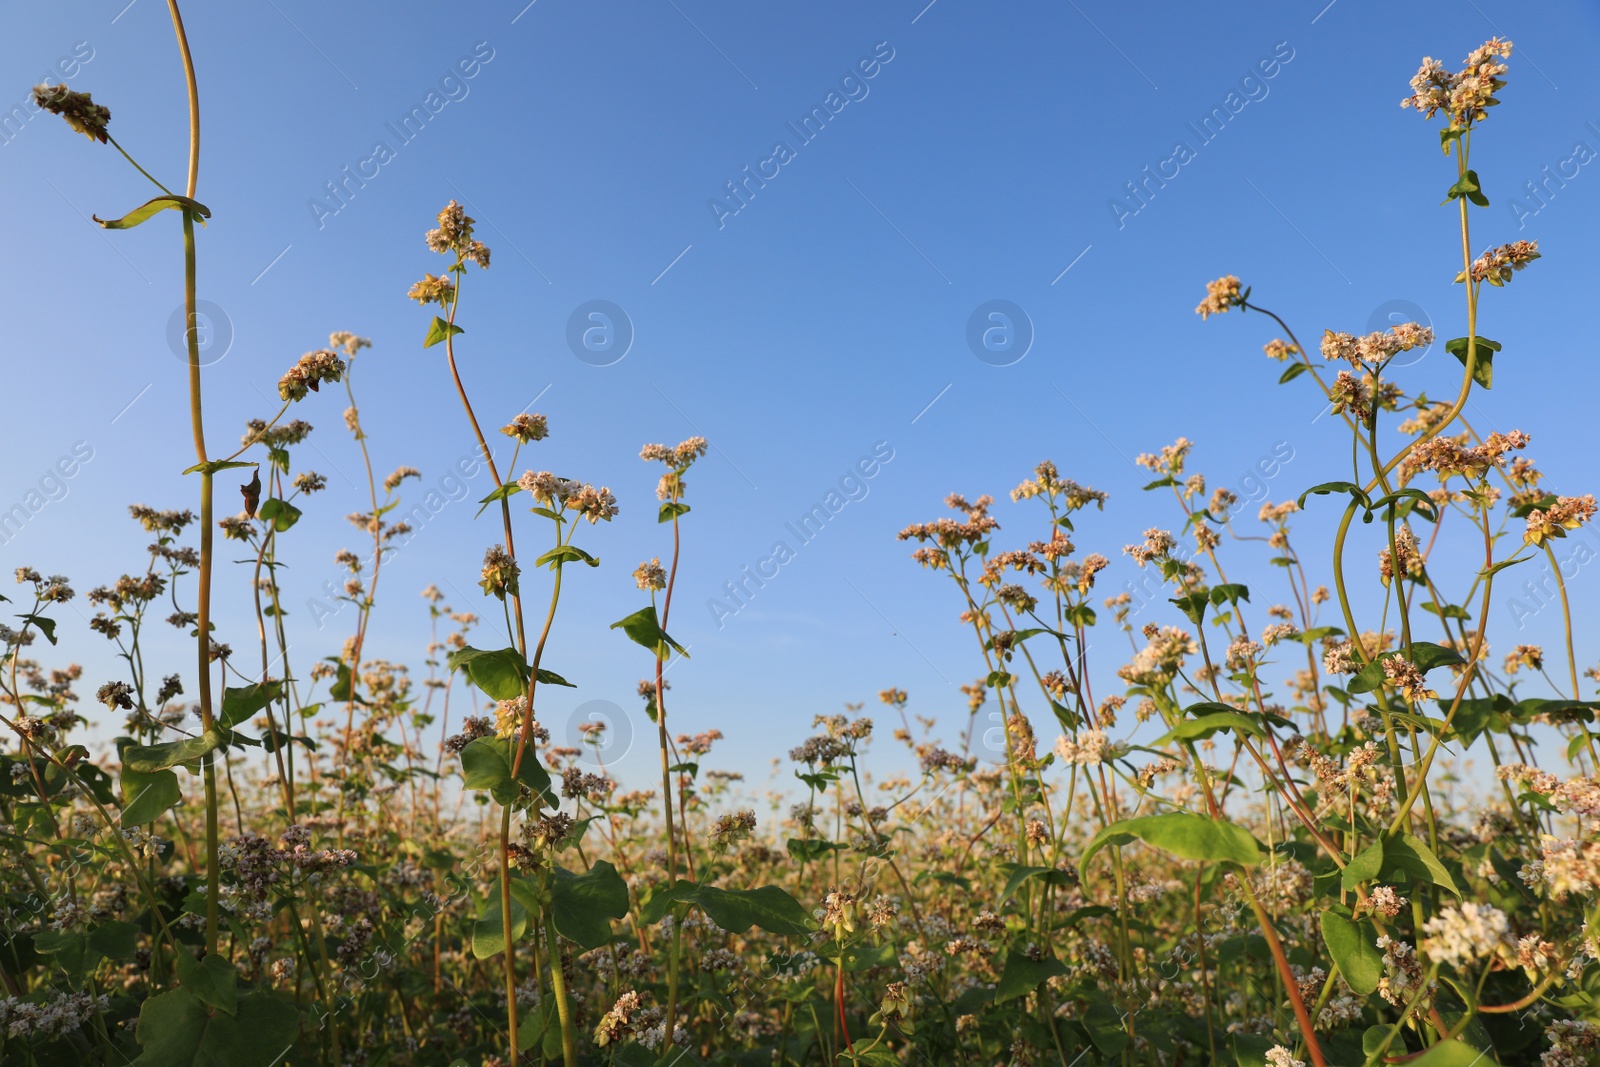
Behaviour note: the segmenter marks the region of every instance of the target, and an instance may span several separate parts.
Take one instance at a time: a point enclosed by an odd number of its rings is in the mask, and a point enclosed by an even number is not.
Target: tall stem
[[[215,727],[210,674],[211,619],[210,600],[213,558],[213,473],[203,466],[208,463],[203,426],[201,370],[196,309],[196,257],[193,214],[186,208],[183,213],[185,265],[184,291],[191,420],[197,461],[201,466],[200,539],[197,616],[197,651],[199,698],[203,729],[209,732]],[[203,777],[206,806],[207,886],[205,945],[208,954],[216,953],[219,923],[218,902],[220,886],[217,858],[219,840],[217,788],[213,752],[203,757]],[[186,190],[192,200],[196,193],[200,146],[199,98],[193,61],[177,0],[167,0],[185,71],[189,110],[190,143]]]

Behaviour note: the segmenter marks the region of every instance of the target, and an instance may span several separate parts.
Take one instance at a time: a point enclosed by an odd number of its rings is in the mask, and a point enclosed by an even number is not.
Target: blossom
[[[1329,399],[1332,403],[1331,411],[1336,414],[1348,411],[1357,421],[1366,422],[1372,415],[1371,394],[1366,384],[1348,371],[1339,371],[1334,384],[1328,390]]]
[[[1493,95],[1506,83],[1499,77],[1507,71],[1506,65],[1495,60],[1511,55],[1512,43],[1495,36],[1467,56],[1462,70],[1454,73],[1446,71],[1441,63],[1431,57],[1425,57],[1417,73],[1411,80],[1412,95],[1400,101],[1401,108],[1414,108],[1428,118],[1440,111],[1445,111],[1453,128],[1465,127],[1486,117],[1488,108],[1500,102]]]
[[[407,478],[413,478],[420,479],[421,473],[417,468],[409,466],[403,466],[398,468],[385,478],[384,485],[387,492],[392,493]]]
[[[1388,683],[1400,692],[1403,699],[1414,704],[1424,700],[1437,699],[1437,692],[1427,688],[1423,671],[1410,661],[1391,656],[1382,660],[1383,672]]]
[[[1565,536],[1565,531],[1576,529],[1595,515],[1597,509],[1596,500],[1592,493],[1581,497],[1557,497],[1555,503],[1543,508],[1535,508],[1527,515],[1524,543],[1540,546],[1550,539]]]
[[[543,440],[548,434],[548,425],[546,417],[540,414],[524,414],[518,415],[500,431],[505,435],[516,438],[522,444]]]
[[[1206,320],[1210,315],[1224,313],[1231,308],[1244,305],[1245,296],[1241,294],[1239,277],[1227,275],[1207,283],[1207,295],[1196,308],[1196,313]]]
[[[486,270],[490,260],[490,250],[480,242],[473,239],[475,220],[466,215],[462,205],[453,199],[438,214],[438,227],[425,233],[425,241],[430,250],[440,254],[455,254],[459,261],[471,260]]]
[[[424,279],[414,283],[408,291],[408,299],[412,299],[424,306],[430,303],[436,303],[445,308],[452,302],[455,292],[455,285],[452,279],[442,275],[425,274]]]
[[[347,356],[354,357],[360,350],[371,347],[372,343],[370,339],[356,335],[348,331],[335,331],[329,334],[329,348],[343,350]]]
[[[577,482],[555,476],[549,471],[533,472],[528,470],[518,480],[519,487],[533,496],[536,501],[548,507],[560,507],[568,496],[580,487]]]
[[[1541,882],[1547,886],[1551,898],[1560,901],[1573,894],[1591,898],[1600,886],[1600,842],[1582,842],[1575,840],[1563,840],[1547,834],[1541,837],[1542,860],[1525,866],[1521,874],[1523,881],[1531,885]]]
[[[592,524],[602,520],[608,521],[619,512],[614,495],[605,487],[597,488],[588,484],[584,484],[566,498],[565,505],[568,509],[579,513]]]
[[[1457,276],[1457,282],[1464,281],[1467,275],[1476,283],[1487,282],[1493,286],[1500,287],[1510,280],[1515,272],[1522,270],[1527,264],[1541,257],[1537,247],[1537,241],[1518,240],[1486,251],[1472,263],[1469,270]]]
[[[1107,756],[1108,737],[1102,730],[1081,730],[1075,739],[1063,735],[1058,738],[1053,749],[1064,762],[1084,766],[1091,766],[1104,762]]]
[[[1507,916],[1497,908],[1468,901],[1456,906],[1446,907],[1423,925],[1424,932],[1428,935],[1427,950],[1430,957],[1437,961],[1450,964],[1460,969],[1476,961],[1514,957]]]
[[[657,591],[665,589],[667,576],[658,556],[648,561],[640,564],[632,574],[640,590]]]

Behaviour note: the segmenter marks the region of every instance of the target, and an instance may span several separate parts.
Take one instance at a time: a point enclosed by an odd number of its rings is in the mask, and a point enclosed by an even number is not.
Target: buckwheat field
[[[624,474],[563,443],[573,411],[516,408],[525,386],[485,375],[474,337],[511,312],[487,285],[515,253],[447,181],[431,211],[388,220],[411,248],[388,315],[409,345],[428,419],[468,442],[475,538],[429,538],[427,564],[470,563],[477,588],[400,587],[387,571],[437,473],[402,465],[404,438],[368,432],[362,387],[389,353],[344,329],[256,381],[259,416],[234,426],[207,412],[218,391],[194,328],[213,230],[201,145],[231,101],[204,98],[203,11],[170,1],[167,51],[138,62],[185,78],[187,113],[141,118],[187,129],[187,158],[150,158],[118,140],[124,107],[87,91],[95,70],[32,90],[40,131],[116,167],[97,194],[104,239],[160,242],[158,288],[184,300],[184,361],[156,381],[190,416],[145,432],[193,444],[188,469],[159,470],[160,498],[105,498],[96,561],[69,575],[13,559],[0,628],[0,1062],[9,1067],[672,1065],[1427,1067],[1600,1063],[1600,772],[1594,591],[1568,579],[1592,557],[1593,494],[1553,492],[1535,458],[1543,426],[1501,426],[1493,385],[1541,372],[1496,306],[1554,268],[1488,204],[1514,191],[1516,175],[1484,162],[1519,122],[1520,54],[1496,35],[1455,63],[1428,58],[1415,71],[1360,69],[1392,89],[1439,196],[1402,207],[1441,221],[1424,261],[1454,274],[1454,304],[1426,322],[1298,322],[1271,278],[1194,277],[1196,343],[1231,345],[1230,367],[1185,380],[1196,416],[1135,458],[1157,525],[1121,519],[1128,496],[1080,484],[1072,455],[1013,455],[1010,468],[898,518],[901,566],[939,591],[940,621],[967,641],[953,700],[924,700],[886,665],[876,694],[843,688],[806,731],[757,711],[708,729],[673,697],[684,622],[706,614],[679,572],[705,548],[715,437],[677,433],[681,420],[616,425],[657,484],[653,501],[612,492]],[[1269,495],[1208,486],[1198,444],[1237,379],[1277,376],[1276,398],[1344,443],[1277,457]],[[637,774],[606,763],[617,722],[587,721],[570,737],[542,711],[594,681],[547,655],[555,635],[622,656]],[[285,563],[285,552],[312,527],[341,530],[335,582]],[[1560,641],[1530,644],[1506,606],[1538,570],[1542,623],[1559,618]],[[576,608],[606,582],[632,605],[607,628]],[[626,523],[654,546],[638,565],[598,546]],[[332,615],[319,643],[290,636],[309,594]],[[710,606],[719,625],[765,585],[734,582]],[[387,615],[427,635],[406,651],[371,636]],[[881,447],[851,468],[863,488],[897,453]],[[775,773],[727,755],[735,742],[760,744]],[[71,275],[59,249],[37,249],[40,275]],[[1433,347],[1429,396],[1418,383],[1417,354]],[[776,550],[759,567],[768,582],[791,560]]]

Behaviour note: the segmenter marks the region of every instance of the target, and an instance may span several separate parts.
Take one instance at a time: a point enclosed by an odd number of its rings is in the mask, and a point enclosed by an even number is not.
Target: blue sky
[[[462,311],[462,369],[487,424],[498,425],[536,400],[553,433],[525,463],[611,486],[623,506],[618,521],[581,535],[603,567],[573,576],[546,662],[581,685],[540,710],[557,729],[582,700],[613,700],[643,725],[632,690],[649,661],[606,625],[643,603],[628,574],[640,559],[670,550],[639,445],[704,433],[716,449],[694,469],[673,626],[694,657],[674,667],[674,728],[724,730],[724,759],[753,773],[807,734],[811,716],[899,685],[953,734],[980,663],[949,586],[911,563],[895,531],[941,514],[945,493],[995,494],[1005,538],[1036,539],[1044,528],[1003,496],[1044,457],[1113,500],[1079,525],[1079,546],[1117,559],[1100,583],[1108,596],[1137,574],[1119,549],[1174,513],[1130,461],[1182,434],[1198,443],[1190,467],[1236,489],[1262,456],[1293,453],[1263,491],[1277,501],[1340,473],[1346,446],[1305,380],[1283,388],[1259,348],[1277,332],[1254,315],[1202,322],[1192,313],[1208,278],[1236,272],[1308,341],[1326,327],[1361,332],[1392,306],[1418,307],[1444,338],[1465,333],[1454,212],[1436,207],[1453,176],[1430,124],[1396,106],[1424,53],[1451,64],[1495,32],[1516,41],[1504,104],[1481,129],[1473,159],[1494,205],[1475,214],[1475,246],[1537,237],[1545,259],[1488,298],[1480,331],[1505,343],[1496,385],[1470,411],[1480,429],[1522,427],[1556,491],[1592,491],[1593,338],[1576,317],[1591,302],[1600,182],[1574,149],[1600,150],[1600,86],[1591,75],[1599,19],[1590,5],[1244,3],[1229,9],[950,0],[760,5],[499,0],[459,5],[251,0],[188,10],[206,129],[198,196],[214,213],[200,240],[200,291],[231,343],[205,374],[212,449],[236,440],[246,419],[271,414],[276,378],[336,328],[371,336],[356,382],[379,473],[413,464],[434,487],[471,443],[438,349],[420,348],[429,316],[403,297],[410,282],[440,266],[420,238],[446,199],[465,200],[495,265],[471,276]],[[193,506],[184,368],[166,340],[182,288],[176,217],[104,234],[86,216],[123,214],[150,192],[120,157],[45,116],[5,126],[0,175],[8,229],[0,272],[11,301],[0,508],[26,501],[53,464],[82,441],[94,454],[0,549],[0,562],[68,573],[81,591],[139,565],[144,542],[124,505]],[[0,46],[5,108],[77,50],[72,84],[112,109],[112,133],[167,184],[180,183],[186,143],[183,88],[164,4],[112,0],[9,7]],[[482,611],[476,567],[499,525],[451,502],[386,567],[370,652],[419,664],[427,625],[419,590],[437,582],[456,607]],[[286,547],[292,604],[335,576],[333,551],[360,541],[339,517],[359,506],[357,453],[341,427],[342,396],[314,395],[294,412],[319,427],[299,461],[331,478]],[[743,609],[719,622],[708,605],[876,445],[894,457]],[[569,318],[597,299],[623,309],[634,339],[624,358],[581,358],[568,346]],[[969,318],[997,299],[1022,310],[1032,345],[1020,360],[978,358],[967,342]],[[304,604],[292,618],[298,663],[338,650],[349,612],[319,630]],[[225,639],[250,645],[245,576],[223,569],[218,594]],[[1440,396],[1455,391],[1460,366],[1437,347],[1408,371],[1407,383]],[[1502,600],[1494,646],[1556,638],[1555,611],[1538,611],[1522,630]],[[100,641],[74,620],[66,646],[97,683],[115,668]],[[1271,604],[1280,574],[1240,545],[1232,565]],[[1166,165],[1180,140],[1193,154],[1141,205],[1124,188]],[[1206,143],[1191,129],[1233,94],[1237,113]],[[1317,512],[1298,527],[1308,562],[1327,559]],[[1537,203],[1521,191],[1547,167],[1569,176]],[[1600,590],[1587,567],[1572,581],[1581,621]],[[830,105],[838,112],[807,142],[789,124]],[[753,171],[770,177],[741,204],[725,188]],[[1120,663],[1121,634],[1102,626],[1103,672]],[[393,129],[418,105],[427,118],[406,142]],[[175,667],[189,658],[174,636],[157,649]],[[644,744],[622,766],[649,773]]]

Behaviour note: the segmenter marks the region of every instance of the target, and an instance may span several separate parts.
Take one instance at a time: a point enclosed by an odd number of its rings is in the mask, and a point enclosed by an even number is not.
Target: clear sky
[[[198,196],[214,213],[200,240],[200,288],[219,338],[208,348],[207,427],[215,450],[274,409],[277,377],[334,329],[372,337],[355,379],[379,473],[413,464],[408,509],[471,444],[439,350],[420,347],[429,315],[404,299],[409,283],[441,266],[421,240],[446,199],[463,199],[494,255],[491,271],[471,274],[461,313],[463,373],[489,426],[533,405],[553,429],[526,464],[612,487],[623,514],[581,538],[603,567],[572,574],[547,661],[581,688],[546,695],[540,715],[558,730],[582,700],[611,700],[646,726],[633,691],[649,660],[606,625],[644,603],[628,575],[639,560],[671,550],[639,446],[704,433],[715,448],[693,471],[672,632],[694,655],[672,669],[674,728],[726,732],[721,761],[754,773],[806,735],[811,716],[903,686],[916,712],[965,721],[959,686],[982,669],[949,584],[915,566],[895,531],[941,514],[945,493],[995,494],[1005,548],[1043,535],[1035,515],[1004,497],[1044,457],[1113,499],[1079,526],[1079,548],[1115,558],[1100,584],[1108,596],[1137,575],[1120,548],[1175,515],[1130,459],[1184,434],[1209,482],[1281,501],[1341,472],[1348,448],[1305,379],[1283,388],[1260,348],[1277,330],[1256,315],[1201,322],[1193,312],[1208,278],[1236,272],[1307,340],[1329,327],[1363,333],[1396,309],[1416,308],[1445,338],[1465,333],[1455,213],[1437,206],[1454,175],[1430,124],[1397,106],[1423,54],[1450,65],[1496,32],[1515,41],[1507,90],[1473,145],[1492,208],[1474,213],[1477,246],[1537,237],[1544,258],[1507,289],[1488,291],[1480,332],[1504,343],[1494,388],[1470,412],[1480,429],[1524,427],[1555,491],[1594,492],[1595,333],[1580,324],[1594,300],[1600,141],[1599,20],[1593,5],[1299,0],[1229,6],[950,0],[736,4],[706,0],[503,0],[458,4],[242,0],[187,6],[206,131]],[[187,149],[183,83],[165,7],[156,0],[6,4],[0,42],[0,195],[7,210],[0,276],[9,300],[0,508],[29,510],[0,546],[0,563],[69,574],[81,592],[140,565],[145,541],[124,506],[194,507],[184,365],[167,341],[182,294],[177,216],[106,234],[87,219],[124,214],[152,191],[116,154],[21,106],[31,85],[62,70],[113,112],[111,131],[157,178],[179,185]],[[340,517],[362,504],[341,395],[321,394],[293,412],[319,427],[298,458],[332,483],[284,545],[299,665],[339,649],[351,612],[318,625],[306,601],[338,574],[331,556],[361,539]],[[499,525],[452,501],[386,567],[369,653],[419,665],[427,628],[421,588],[437,582],[457,608],[484,611],[476,570]],[[892,455],[808,544],[786,530],[874,448]],[[81,602],[65,612],[63,652],[86,663],[88,693],[115,669]],[[217,586],[223,638],[241,648],[253,641],[243,569],[224,566]],[[782,539],[796,553],[735,615],[709,604]],[[580,342],[591,301],[621,309],[632,346],[592,352]],[[968,323],[1002,300],[1027,347],[973,350]],[[1519,630],[1508,598],[1495,609],[1494,648],[1557,636],[1555,611],[1539,611]],[[1406,379],[1434,395],[1454,393],[1461,368],[1436,345]],[[1592,620],[1600,583],[1587,566],[1573,579],[1583,660],[1599,657]],[[1287,597],[1244,544],[1231,557],[1261,606]],[[1307,564],[1325,570],[1327,538],[1300,523]],[[1274,450],[1292,456],[1261,489],[1244,480]],[[1101,672],[1119,664],[1122,635],[1101,627]],[[190,662],[174,631],[154,651],[173,670]],[[75,447],[93,452],[68,480],[47,477]],[[645,740],[622,768],[649,774]]]

